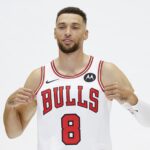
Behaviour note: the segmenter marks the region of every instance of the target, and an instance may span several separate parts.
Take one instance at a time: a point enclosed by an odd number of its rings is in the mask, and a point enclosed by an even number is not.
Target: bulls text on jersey
[[[51,111],[52,111],[54,105],[55,107],[56,109],[65,106],[79,106],[90,110],[96,113],[98,112],[98,108],[99,102],[98,104],[99,94],[99,90],[98,90],[94,88],[90,88],[89,91],[85,91],[89,93],[89,100],[84,100],[82,99],[83,89],[84,91],[83,86],[77,86],[77,94],[76,98],[71,97],[70,90],[71,92],[71,86],[67,85],[69,86],[63,86],[55,87],[52,89],[46,89],[41,92],[42,99],[43,103],[43,113],[44,115]],[[55,104],[53,105],[52,104],[53,102]],[[65,96],[65,101],[64,99]],[[53,95],[53,97],[51,96]],[[53,91],[53,94],[52,93]]]

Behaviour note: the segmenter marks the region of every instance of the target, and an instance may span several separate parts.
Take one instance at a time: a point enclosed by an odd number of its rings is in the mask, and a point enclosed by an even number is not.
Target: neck
[[[81,71],[87,64],[89,60],[89,56],[83,53],[83,51],[77,51],[73,53],[67,54],[62,53],[64,52],[59,51],[59,57],[55,60],[55,64],[58,71],[63,74],[72,75],[77,73]]]

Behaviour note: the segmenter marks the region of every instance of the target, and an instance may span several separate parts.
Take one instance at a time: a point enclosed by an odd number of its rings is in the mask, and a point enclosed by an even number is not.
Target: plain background
[[[20,150],[24,150],[28,149],[33,150],[37,149],[36,115],[32,120],[21,137],[12,140],[7,138],[4,128],[3,121],[3,114],[5,103],[7,98],[12,92],[20,87],[22,87],[27,77],[33,69],[45,64],[55,57],[57,57],[58,51],[57,45],[53,35],[53,29],[55,25],[55,20],[57,12],[64,7],[69,6],[76,6],[81,8],[87,13],[88,19],[89,38],[85,43],[85,52],[89,54],[96,55],[101,59],[115,63],[126,75],[132,84],[135,90],[138,94],[141,100],[150,103],[149,89],[150,77],[150,52],[150,4],[149,0],[94,0],[90,1],[72,0],[25,0],[0,0],[0,82],[0,144],[0,150]],[[114,101],[111,114],[111,120],[110,125],[113,150],[146,150],[150,149],[150,128],[147,128],[140,125],[131,114],[116,102]]]

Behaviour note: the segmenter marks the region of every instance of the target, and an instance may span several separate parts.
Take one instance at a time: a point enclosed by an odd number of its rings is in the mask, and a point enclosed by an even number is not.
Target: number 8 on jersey
[[[62,127],[62,140],[64,144],[69,145],[75,145],[79,143],[81,139],[80,136],[80,117],[76,114],[66,114],[62,117],[61,121]]]

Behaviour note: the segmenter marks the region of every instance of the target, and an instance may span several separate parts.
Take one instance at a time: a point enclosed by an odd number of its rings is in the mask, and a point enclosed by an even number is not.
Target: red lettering
[[[89,108],[91,111],[93,111],[93,112],[98,112],[98,97],[99,97],[99,91],[93,88],[90,89],[90,99],[93,103],[90,102],[89,104]],[[94,97],[94,96],[96,96]],[[95,97],[97,97],[95,98]]]
[[[52,104],[51,95],[51,91],[52,90],[48,89],[41,92],[41,93],[43,101],[43,113],[44,115],[50,111],[52,110]]]
[[[63,91],[64,87],[62,86],[60,87],[59,88],[59,99],[58,96],[58,87],[56,87],[53,89],[54,93],[54,103],[56,108],[62,107],[64,105],[63,96]]]
[[[66,106],[73,106],[77,105],[81,107],[88,108],[92,111],[96,113],[98,112],[98,108],[99,102],[98,104],[99,91],[93,88],[90,89],[89,92],[89,100],[83,100],[83,90],[83,86],[78,86],[78,89],[76,97],[77,97],[77,101],[75,98],[71,98],[70,94],[71,86],[65,86],[67,87],[61,86],[59,87],[54,87],[53,90],[49,89],[47,89],[41,92],[41,94],[43,102],[43,113],[44,115],[50,111],[52,110],[52,101],[53,99],[55,108],[58,108],[63,107],[66,100]],[[66,98],[65,100],[64,102],[64,97]],[[88,92],[89,91],[84,91],[84,92]],[[53,94],[52,94],[51,92],[53,92]],[[66,93],[66,97],[65,96]],[[53,95],[53,97],[51,96]]]
[[[87,101],[82,101],[82,94],[83,86],[78,86],[78,106],[84,107],[87,108]]]
[[[71,102],[70,98],[70,89],[71,87],[70,86],[66,86],[66,106],[71,106],[75,105],[75,99],[73,97]]]

